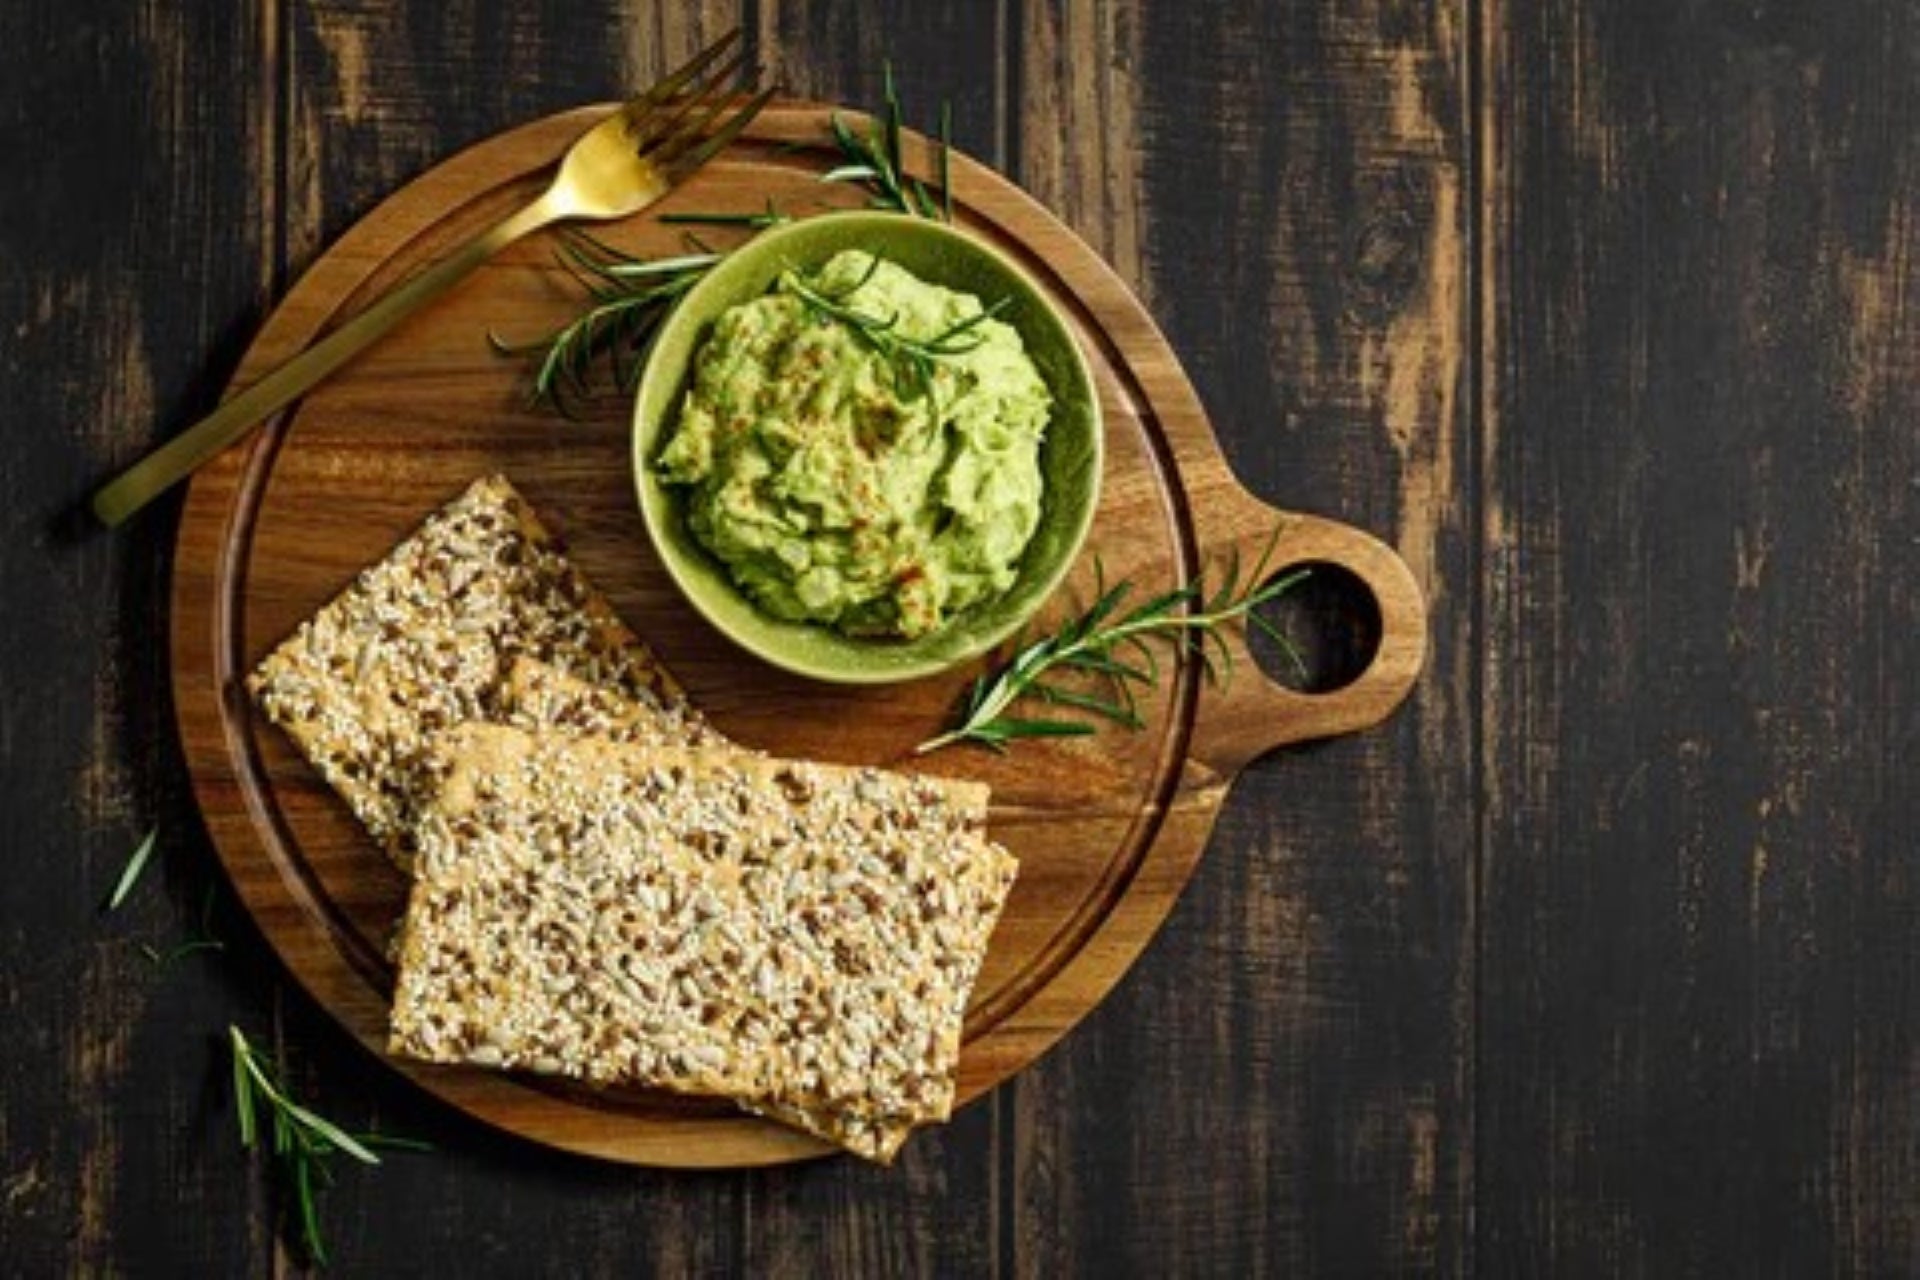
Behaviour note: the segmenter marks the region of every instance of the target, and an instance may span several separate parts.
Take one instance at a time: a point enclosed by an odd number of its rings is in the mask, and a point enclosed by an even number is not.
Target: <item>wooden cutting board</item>
[[[578,562],[732,739],[784,755],[907,766],[913,745],[934,733],[977,668],[891,690],[824,687],[782,674],[733,649],[681,601],[650,550],[632,497],[626,406],[611,401],[580,422],[528,407],[523,369],[492,354],[485,335],[537,336],[571,317],[579,302],[541,236],[507,251],[459,289],[207,467],[193,481],[179,528],[173,586],[172,664],[179,731],[207,828],[243,902],[298,981],[372,1052],[383,1054],[392,970],[385,953],[407,886],[289,743],[248,705],[241,680],[263,655],[429,513],[481,473],[504,471],[569,542]],[[1086,553],[1041,626],[1088,602],[1097,555],[1108,574],[1156,590],[1255,561],[1278,529],[1275,570],[1312,562],[1343,567],[1373,594],[1380,622],[1377,652],[1357,680],[1318,697],[1286,691],[1246,659],[1223,688],[1187,664],[1144,699],[1145,730],[1022,744],[1004,758],[964,746],[916,762],[924,769],[983,779],[995,788],[991,829],[1021,860],[1021,873],[969,1010],[959,1097],[971,1101],[1035,1059],[1097,1004],[1141,952],[1192,872],[1229,785],[1245,763],[1279,745],[1360,730],[1388,715],[1412,687],[1426,648],[1424,602],[1402,560],[1371,536],[1326,519],[1281,511],[1241,489],[1229,472],[1190,384],[1147,313],[1100,258],[1031,198],[984,166],[955,157],[956,221],[1019,260],[1074,322],[1098,381],[1109,434],[1103,500]],[[270,316],[233,380],[243,387],[434,256],[535,194],[542,171],[604,108],[552,117],[479,144],[406,186],[340,239]],[[392,1066],[464,1112],[539,1142],[615,1160],[666,1166],[759,1166],[822,1155],[820,1144],[717,1104],[390,1060]],[[825,109],[795,104],[768,110],[745,139],[657,210],[757,210],[770,198],[795,216],[861,202],[861,192],[816,181],[829,164]],[[646,219],[604,229],[604,239],[641,252],[680,252],[683,230]]]

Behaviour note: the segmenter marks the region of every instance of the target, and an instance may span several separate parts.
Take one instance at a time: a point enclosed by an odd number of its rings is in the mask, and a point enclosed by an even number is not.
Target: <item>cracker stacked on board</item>
[[[1017,866],[985,833],[988,789],[977,784],[769,758],[726,741],[697,713],[669,673],[578,574],[522,498],[500,477],[487,477],[442,509],[266,658],[249,682],[259,706],[285,729],[391,856],[414,873],[393,1007],[391,1050],[425,1060],[510,1068],[723,1097],[874,1160],[889,1161],[914,1127],[950,1116],[964,1010]]]
[[[416,811],[439,787],[428,742],[443,730],[493,714],[497,690],[515,657],[537,658],[643,709],[655,740],[696,744],[714,735],[668,672],[587,583],[523,498],[499,475],[475,482],[316,614],[263,661],[248,682],[261,710],[288,733],[386,851],[404,867],[410,862]]]

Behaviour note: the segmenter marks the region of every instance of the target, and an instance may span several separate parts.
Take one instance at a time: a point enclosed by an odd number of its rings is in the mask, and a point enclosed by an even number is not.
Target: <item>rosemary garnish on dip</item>
[[[941,331],[926,338],[915,338],[901,329],[898,315],[877,316],[851,305],[849,300],[878,272],[885,259],[873,254],[865,273],[849,287],[830,292],[813,287],[798,271],[787,271],[781,285],[817,315],[841,322],[889,363],[896,376],[896,385],[903,393],[912,390],[914,399],[932,392],[936,361],[963,355],[978,348],[986,338],[977,331],[980,325],[1004,311],[1012,300],[1003,297]]]
[[[1096,602],[1051,634],[1022,647],[1002,667],[977,678],[961,706],[957,726],[917,746],[918,755],[968,740],[1001,752],[1022,738],[1080,736],[1094,733],[1102,720],[1138,731],[1146,724],[1138,709],[1136,689],[1156,686],[1162,668],[1151,639],[1169,641],[1176,661],[1198,656],[1210,681],[1221,683],[1231,676],[1233,656],[1220,631],[1225,624],[1241,618],[1276,642],[1296,667],[1303,665],[1291,641],[1255,611],[1305,581],[1310,571],[1303,568],[1263,583],[1278,530],[1244,583],[1236,560],[1220,589],[1208,595],[1199,579],[1120,612],[1135,588],[1127,580],[1107,588],[1096,564]],[[1081,713],[1081,718],[1028,718],[1008,715],[1015,704],[1028,697]],[[1058,677],[1076,672],[1105,683],[1105,693],[1063,685]]]

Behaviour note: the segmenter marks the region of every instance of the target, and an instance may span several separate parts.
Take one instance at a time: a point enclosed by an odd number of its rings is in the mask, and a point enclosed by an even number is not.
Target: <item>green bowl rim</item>
[[[633,393],[630,451],[636,499],[651,543],[683,599],[729,642],[776,668],[825,683],[872,686],[902,683],[948,671],[989,651],[1023,627],[1052,597],[1080,557],[1098,510],[1105,469],[1105,422],[1098,389],[1087,354],[1066,315],[1031,273],[982,238],[948,224],[887,211],[847,210],[813,215],[761,232],[734,252],[752,251],[753,257],[728,255],[682,297],[653,336]],[[1066,550],[1033,592],[1030,605],[989,630],[983,630],[959,650],[916,663],[855,670],[814,664],[758,637],[742,635],[714,611],[688,581],[659,523],[667,517],[650,501],[642,436],[642,410],[650,386],[662,376],[659,353],[666,333],[698,312],[702,297],[720,291],[731,276],[749,269],[735,264],[753,262],[777,249],[782,241],[823,223],[846,227],[852,233],[865,224],[942,238],[986,259],[1021,283],[1040,301],[1065,335],[1071,368],[1083,387],[1090,428],[1089,470],[1093,489],[1066,541]],[[813,623],[787,623],[768,617],[771,625],[818,630],[839,644],[877,649],[890,642],[862,642]],[[678,396],[687,371],[682,368],[669,395]]]

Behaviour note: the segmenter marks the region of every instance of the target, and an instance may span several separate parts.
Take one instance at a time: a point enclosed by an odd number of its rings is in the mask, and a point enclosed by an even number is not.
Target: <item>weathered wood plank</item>
[[[1915,878],[1920,386],[1916,309],[1920,28],[1903,5],[1478,3],[1480,113],[1468,109],[1465,3],[1193,7],[1145,0],[555,6],[270,3],[224,14],[29,1],[3,18],[0,148],[16,169],[0,193],[0,361],[10,392],[0,573],[0,735],[13,886],[0,938],[9,1046],[0,1063],[0,1245],[16,1271],[262,1272],[278,1262],[266,1185],[233,1148],[215,1037],[230,1020],[285,1036],[299,1081],[326,1111],[431,1138],[441,1152],[343,1178],[326,1216],[347,1274],[397,1259],[425,1274],[1075,1270],[1561,1271],[1898,1274],[1920,1269]],[[548,109],[618,93],[739,19],[797,91],[871,103],[889,52],[918,119],[952,96],[963,145],[1010,168],[1097,244],[1155,305],[1247,481],[1266,496],[1386,530],[1419,566],[1436,604],[1436,668],[1411,711],[1379,735],[1270,761],[1246,777],[1179,915],[1116,1000],[1024,1078],[885,1174],[835,1165],[730,1178],[662,1177],[553,1157],[430,1108],[284,986],[247,924],[220,914],[230,954],[154,973],[133,946],[180,936],[212,875],[174,759],[160,635],[165,515],[118,537],[80,537],[62,513],[110,468],[206,408],[274,291],[395,183],[459,146]],[[121,914],[95,913],[126,852],[158,815],[166,863]],[[1483,958],[1473,962],[1474,805],[1485,796]]]
[[[1482,1256],[1505,1274],[1911,1274],[1920,1264],[1916,1201],[1920,914],[1914,883],[1920,826],[1915,544],[1920,522],[1920,337],[1914,330],[1920,199],[1920,24],[1906,5],[1595,4],[1488,5],[1491,161],[1483,215],[1495,267],[1486,301],[1486,797],[1482,1060]]]
[[[764,0],[755,8],[760,54],[771,75],[798,97],[878,110],[883,100],[886,69],[892,68],[909,126],[935,136],[943,103],[951,105],[955,146],[1004,170],[1008,130],[1009,0],[936,0],[930,3],[884,0],[829,6]]]
[[[224,1027],[236,985],[197,961],[161,972],[139,954],[139,942],[167,946],[194,912],[212,866],[197,842],[169,727],[164,646],[158,642],[169,518],[161,510],[118,536],[101,535],[76,516],[89,486],[210,402],[271,285],[273,86],[274,23],[261,13],[191,14],[167,4],[14,4],[0,21],[0,148],[10,172],[0,191],[0,355],[9,400],[0,530],[0,751],[8,877],[0,981],[8,1044],[0,1059],[0,1251],[19,1274],[106,1273],[144,1262],[163,1271],[192,1272],[218,1256],[255,1268],[265,1256],[265,1231],[253,1231],[247,1168],[225,1138],[179,1140],[206,1115],[207,1030]],[[157,861],[119,914],[103,918],[99,908],[144,830],[158,820],[162,833]],[[175,1211],[183,1198],[203,1207],[189,1216]]]
[[[749,21],[748,6],[721,0],[636,7],[595,5],[536,8],[493,1],[475,6],[409,5],[372,0],[333,0],[293,7],[288,38],[287,251],[295,271],[399,183],[474,141],[564,107],[620,99],[651,81],[730,28]]]
[[[1244,775],[1176,917],[1114,999],[1013,1087],[1013,1262],[1023,1275],[1148,1273],[1171,1265],[1216,1274],[1426,1272],[1464,1267],[1471,1166],[1472,759],[1459,748],[1471,736],[1472,453],[1464,391],[1467,367],[1465,22],[1463,5],[1258,6],[1197,16],[1190,7],[1111,0],[1022,4],[1016,174],[1095,242],[1144,293],[1183,355],[1239,474],[1261,495],[1381,529],[1413,562],[1435,600],[1437,665],[1410,707],[1382,733],[1268,761]]]

